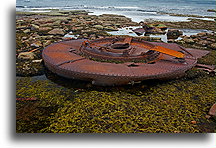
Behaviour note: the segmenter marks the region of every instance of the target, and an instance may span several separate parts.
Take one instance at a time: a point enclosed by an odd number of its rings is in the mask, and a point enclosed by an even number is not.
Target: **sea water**
[[[216,14],[206,10],[211,9],[215,9],[215,0],[17,0],[16,7],[16,11],[41,11],[39,12],[48,11],[51,9],[68,10],[85,10],[91,12],[95,15],[106,14],[117,14],[124,15],[130,18],[134,21],[138,22],[146,19],[150,19],[166,21],[186,21],[189,17],[182,17],[172,16],[165,14],[160,13],[168,13],[185,14],[205,16],[213,16]]]

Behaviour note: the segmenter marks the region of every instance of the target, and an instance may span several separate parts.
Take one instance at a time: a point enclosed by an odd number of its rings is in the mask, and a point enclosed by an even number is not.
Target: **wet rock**
[[[208,114],[212,116],[215,116],[216,114],[216,103],[214,104],[213,105],[210,109]]]
[[[167,33],[167,38],[170,39],[177,39],[179,36],[183,35],[183,32],[177,29],[169,29]]]
[[[65,34],[63,29],[57,28],[54,29],[48,32],[48,34],[57,35],[64,35]]]
[[[34,53],[30,52],[22,52],[18,55],[18,59],[29,60],[33,60],[36,56]]]

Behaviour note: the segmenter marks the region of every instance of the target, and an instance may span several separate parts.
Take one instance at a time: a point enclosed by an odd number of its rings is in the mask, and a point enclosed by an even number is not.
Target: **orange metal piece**
[[[150,50],[154,50],[165,54],[173,56],[179,58],[183,58],[185,54],[182,53],[171,49],[160,46],[156,46]]]

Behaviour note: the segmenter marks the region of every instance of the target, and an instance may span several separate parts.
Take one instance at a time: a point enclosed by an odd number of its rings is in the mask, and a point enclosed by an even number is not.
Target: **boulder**
[[[64,35],[65,34],[63,29],[57,28],[54,29],[48,32],[48,34],[57,35]]]
[[[177,39],[179,36],[183,35],[183,32],[177,29],[169,29],[167,33],[167,38],[170,39]]]
[[[33,60],[36,56],[34,53],[30,52],[21,52],[20,54],[19,52],[18,59],[29,60]]]

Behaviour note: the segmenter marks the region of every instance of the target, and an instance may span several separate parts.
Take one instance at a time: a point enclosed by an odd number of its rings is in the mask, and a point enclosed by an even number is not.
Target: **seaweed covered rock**
[[[170,39],[176,39],[181,35],[183,35],[183,32],[177,29],[169,29],[167,33],[167,38]]]
[[[40,75],[44,74],[44,67],[42,63],[42,60],[18,60],[16,64],[16,75],[19,76],[31,76]]]

